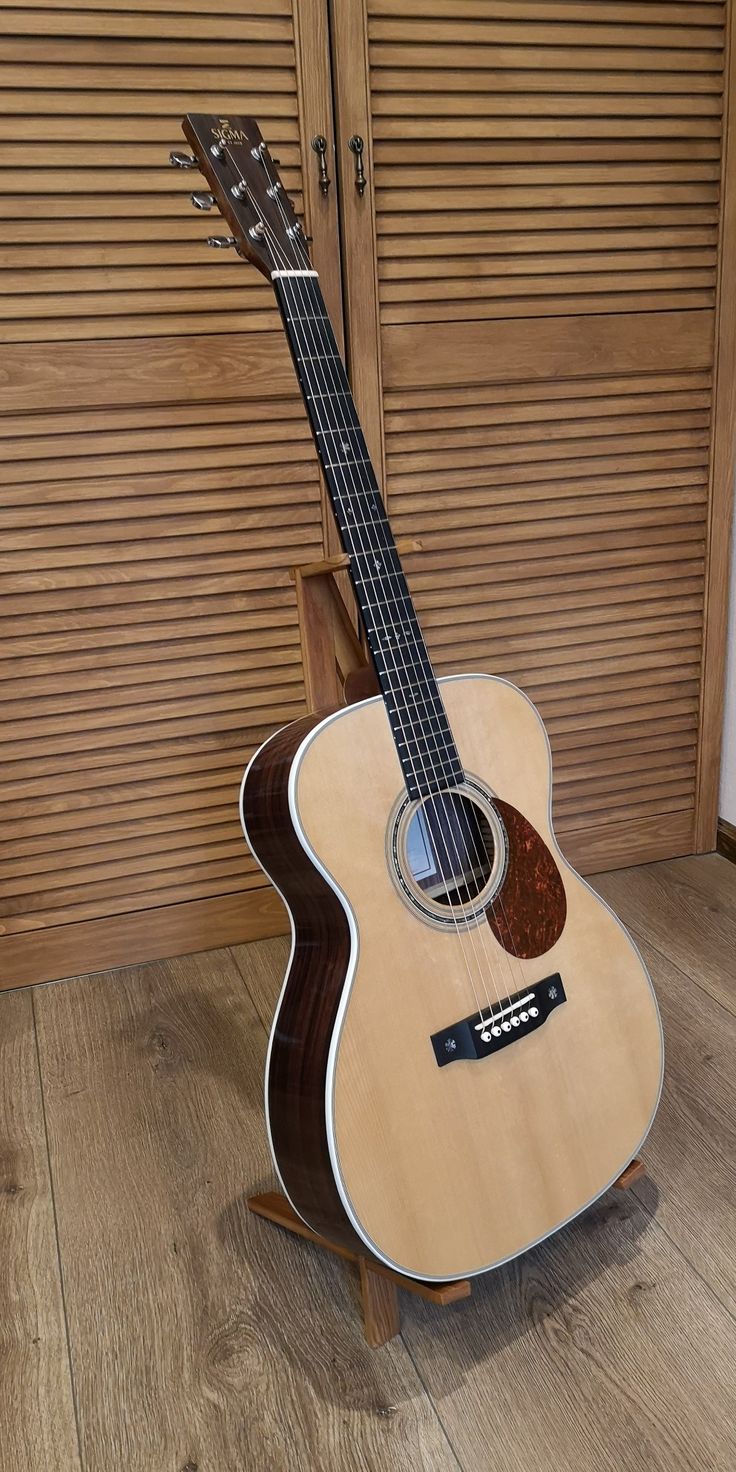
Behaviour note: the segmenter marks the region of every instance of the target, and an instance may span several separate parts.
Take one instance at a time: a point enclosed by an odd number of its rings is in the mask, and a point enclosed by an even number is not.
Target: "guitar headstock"
[[[188,114],[181,125],[194,155],[190,162],[181,154],[171,154],[171,161],[181,167],[197,167],[207,180],[216,204],[232,229],[234,241],[224,240],[222,244],[231,244],[270,280],[273,271],[281,269],[309,269],[310,263],[304,234],[279,177],[277,169],[255,120],[241,117],[222,118],[212,115]],[[207,208],[207,196],[194,194],[193,201],[201,208]]]

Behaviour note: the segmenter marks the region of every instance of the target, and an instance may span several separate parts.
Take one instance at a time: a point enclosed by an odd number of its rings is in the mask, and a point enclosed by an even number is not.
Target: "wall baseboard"
[[[731,862],[736,863],[736,826],[725,819],[719,817],[717,827],[716,851]]]
[[[252,941],[289,932],[288,914],[272,887],[263,885],[249,890],[93,920],[21,932],[0,938],[0,990],[25,986]]]

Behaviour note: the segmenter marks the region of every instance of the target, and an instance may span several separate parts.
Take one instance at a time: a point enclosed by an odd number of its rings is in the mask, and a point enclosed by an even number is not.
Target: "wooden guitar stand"
[[[378,693],[378,684],[366,650],[338,586],[337,575],[346,572],[350,558],[345,554],[290,569],[290,576],[296,588],[306,700],[310,711],[352,703]],[[414,1280],[388,1268],[369,1253],[359,1254],[329,1241],[310,1229],[296,1214],[285,1197],[276,1191],[250,1197],[247,1201],[248,1210],[358,1266],[365,1336],[368,1345],[379,1348],[401,1332],[398,1288],[442,1306],[467,1298],[471,1293],[470,1278],[436,1284]],[[626,1190],[646,1172],[642,1160],[635,1157],[614,1184],[615,1189]],[[398,539],[398,553],[422,551],[421,542],[409,539]]]

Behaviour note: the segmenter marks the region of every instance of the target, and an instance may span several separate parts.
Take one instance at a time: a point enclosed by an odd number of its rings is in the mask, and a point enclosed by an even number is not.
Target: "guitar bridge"
[[[486,1058],[541,1027],[555,1009],[567,1000],[560,973],[553,973],[538,983],[488,1006],[482,1011],[432,1035],[430,1039],[438,1065],[442,1067],[454,1061]]]

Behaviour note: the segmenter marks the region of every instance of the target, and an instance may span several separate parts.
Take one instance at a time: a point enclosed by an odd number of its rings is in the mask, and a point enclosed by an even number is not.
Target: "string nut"
[[[262,221],[259,221],[249,228],[248,235],[254,240],[259,241],[265,236],[265,227]]]
[[[247,183],[243,180],[235,184],[231,188],[231,194],[234,198],[239,200],[244,198],[247,195],[248,189]]]
[[[210,148],[210,152],[213,157],[217,159],[221,158],[225,151],[225,145],[220,142],[214,142]]]

